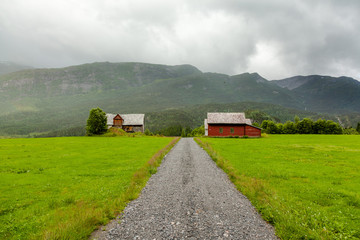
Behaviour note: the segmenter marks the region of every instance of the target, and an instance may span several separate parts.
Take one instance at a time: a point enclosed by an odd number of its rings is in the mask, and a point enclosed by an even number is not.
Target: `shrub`
[[[205,135],[205,129],[203,125],[199,127],[194,129],[191,133],[191,135],[190,133],[191,137],[200,137]]]
[[[352,128],[347,128],[343,129],[343,134],[348,135],[358,135],[359,133],[359,132],[355,130],[357,129]]]
[[[152,136],[153,135],[149,129],[146,129],[144,133],[146,136]]]

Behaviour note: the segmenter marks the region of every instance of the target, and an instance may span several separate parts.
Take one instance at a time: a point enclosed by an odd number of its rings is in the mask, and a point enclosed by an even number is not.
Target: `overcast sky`
[[[217,72],[231,75],[246,72],[256,72],[270,80],[299,75],[319,74],[337,76],[349,76],[360,80],[360,0],[196,0],[46,0],[0,0],[0,60],[20,63],[38,67],[61,67],[86,63],[106,61],[113,62],[143,62],[173,65],[182,64],[191,64],[206,72]]]

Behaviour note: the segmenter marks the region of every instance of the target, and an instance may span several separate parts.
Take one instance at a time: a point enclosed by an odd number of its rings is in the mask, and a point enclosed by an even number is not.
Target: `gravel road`
[[[246,197],[237,191],[224,172],[218,168],[206,152],[197,145],[192,138],[182,138],[164,159],[156,174],[151,177],[139,198],[128,204],[121,217],[108,225],[105,231],[99,231],[92,239],[110,240],[117,239],[276,239],[273,228],[262,219]]]

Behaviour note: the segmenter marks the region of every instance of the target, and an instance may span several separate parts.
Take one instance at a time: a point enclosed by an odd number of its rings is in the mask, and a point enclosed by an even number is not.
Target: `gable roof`
[[[123,118],[119,115],[121,114],[117,114],[113,119],[119,120],[123,120]]]
[[[123,119],[123,125],[144,125],[144,115],[146,114],[119,114]],[[118,114],[114,114],[108,113],[110,114],[106,114],[107,120],[107,125],[113,125],[113,118]]]
[[[210,124],[246,124],[250,125],[252,124],[250,119],[246,119],[246,118],[244,113],[207,113],[207,123]]]

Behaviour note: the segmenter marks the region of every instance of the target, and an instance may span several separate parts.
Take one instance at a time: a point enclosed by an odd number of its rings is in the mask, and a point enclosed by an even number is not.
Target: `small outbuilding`
[[[252,125],[251,120],[246,118],[244,113],[207,113],[207,118],[204,122],[205,130],[205,136],[220,136],[224,137],[229,136],[242,136],[257,137],[261,137],[261,128]]]
[[[107,124],[108,128],[112,127],[116,128],[120,128],[127,132],[144,132],[144,118],[145,114],[114,114],[108,113],[110,114],[106,114],[107,120]]]

